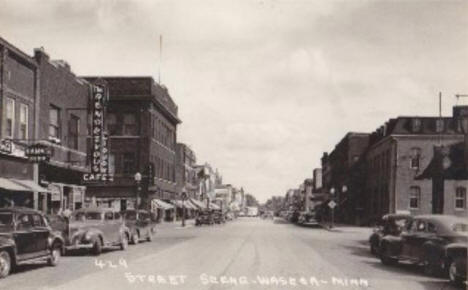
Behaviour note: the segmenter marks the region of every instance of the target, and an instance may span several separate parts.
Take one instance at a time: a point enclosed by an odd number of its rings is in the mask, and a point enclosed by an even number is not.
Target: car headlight
[[[84,234],[84,238],[87,242],[88,241],[92,239],[92,233],[90,232],[86,232],[85,236]]]

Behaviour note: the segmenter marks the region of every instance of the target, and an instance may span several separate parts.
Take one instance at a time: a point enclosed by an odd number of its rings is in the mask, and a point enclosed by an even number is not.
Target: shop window
[[[421,149],[419,148],[412,148],[411,151],[410,167],[413,169],[419,169],[420,165],[421,153]]]
[[[74,115],[71,115],[70,117],[68,129],[69,129],[69,137],[68,135],[69,141],[69,147],[73,149],[78,149],[79,125],[80,127],[80,118]]]
[[[124,153],[123,156],[122,166],[124,175],[125,174],[133,174],[135,171],[135,155],[132,153]]]
[[[420,187],[416,186],[412,186],[411,188],[410,186],[409,201],[410,199],[409,205],[410,209],[419,209],[420,204],[420,200],[421,196]]]
[[[60,139],[60,110],[58,107],[51,105],[49,109],[49,136],[55,138]]]
[[[459,209],[461,210],[466,209],[466,188],[464,187],[459,187],[456,189],[455,204],[455,209]]]
[[[19,113],[20,113],[19,124],[19,138],[22,139],[28,139],[28,130],[29,112],[29,108],[28,106],[24,104],[20,104]]]
[[[14,124],[15,116],[15,100],[7,97],[5,100],[5,136],[7,137],[14,138],[14,128],[15,122]]]
[[[137,134],[136,118],[134,114],[127,113],[123,115],[123,135],[128,136],[136,136]]]

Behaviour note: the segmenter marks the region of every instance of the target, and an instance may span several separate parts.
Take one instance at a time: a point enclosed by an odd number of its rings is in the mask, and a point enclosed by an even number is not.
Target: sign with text
[[[109,173],[109,136],[104,130],[104,122],[105,106],[107,102],[107,89],[105,84],[99,83],[93,84],[92,97],[92,121],[91,144],[92,148],[91,153],[91,172],[83,175],[83,181],[88,182],[113,181],[113,175]]]
[[[34,144],[26,148],[25,154],[29,161],[38,163],[39,162],[45,162],[49,161],[51,156],[52,156],[52,150],[49,146],[42,144]]]

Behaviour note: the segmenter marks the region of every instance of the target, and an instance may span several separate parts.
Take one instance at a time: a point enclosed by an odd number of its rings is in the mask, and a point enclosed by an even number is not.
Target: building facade
[[[121,210],[138,207],[152,208],[152,200],[174,200],[178,198],[176,179],[176,138],[177,126],[181,121],[177,118],[178,108],[165,88],[159,85],[150,77],[87,77],[86,79],[92,83],[98,80],[105,82],[108,88],[109,100],[106,107],[105,118],[110,147],[109,161],[110,165],[110,173],[114,175],[114,180],[110,182],[89,185],[87,196],[87,202],[99,205],[113,207]],[[141,177],[141,181],[136,178],[137,172]]]
[[[194,198],[199,199],[199,193],[197,171],[195,167],[196,163],[196,156],[194,152],[190,147],[185,144],[181,143],[176,143],[176,174],[177,192],[181,193],[184,189],[187,195],[187,198]]]

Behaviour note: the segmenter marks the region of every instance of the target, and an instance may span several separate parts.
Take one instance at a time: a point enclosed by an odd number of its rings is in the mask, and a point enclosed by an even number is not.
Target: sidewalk
[[[195,226],[195,220],[193,219],[188,219],[186,220],[185,221],[185,227],[182,227],[182,221],[178,220],[179,221],[168,222],[164,221],[160,223],[156,224],[156,229],[164,230],[167,229],[179,229],[190,228]]]
[[[337,224],[335,223],[331,229],[329,223],[321,223],[320,226],[324,229],[333,232],[370,232],[372,231],[372,227],[365,227],[353,225],[343,224]]]

